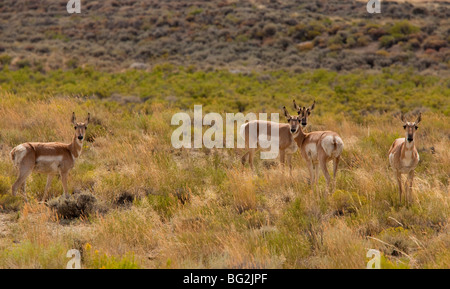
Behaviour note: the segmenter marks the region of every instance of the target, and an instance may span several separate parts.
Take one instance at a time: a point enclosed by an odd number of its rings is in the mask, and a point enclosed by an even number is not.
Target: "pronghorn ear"
[[[415,124],[419,124],[421,120],[421,113],[419,113],[417,120],[416,119]]]
[[[312,111],[315,107],[315,101],[314,99],[312,106],[310,107],[310,111]]]
[[[86,127],[89,123],[90,121],[90,113],[88,113],[87,119],[85,123]]]
[[[76,125],[76,121],[75,112],[73,112],[71,120],[72,124]]]
[[[284,105],[283,110],[284,114],[288,121],[290,118],[291,118],[285,106]]]
[[[400,118],[400,120],[404,123],[406,123],[404,114],[403,113],[402,111]]]
[[[295,100],[293,100],[294,109],[298,112],[299,115],[301,108],[296,104]]]

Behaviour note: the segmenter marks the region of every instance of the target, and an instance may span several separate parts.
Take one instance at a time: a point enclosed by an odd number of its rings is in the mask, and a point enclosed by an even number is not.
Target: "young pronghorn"
[[[331,182],[331,177],[327,168],[327,163],[331,160],[333,160],[333,175],[332,192],[335,188],[336,176],[341,153],[342,153],[344,145],[343,141],[337,133],[330,131],[316,131],[308,133],[304,133],[301,126],[295,139],[295,140],[303,158],[306,160],[310,174],[310,180],[312,188],[316,185],[319,177],[319,167],[320,167],[326,179],[328,193]],[[289,114],[284,106],[284,112],[290,127],[295,127],[298,121],[300,121],[306,125],[306,121],[302,122],[309,116],[314,105],[309,108],[297,106],[294,101],[294,106],[297,108],[298,116],[294,117]]]
[[[415,147],[414,138],[415,133],[421,120],[421,112],[415,122],[407,122],[402,113],[401,120],[406,133],[405,137],[396,139],[391,146],[389,152],[389,162],[394,171],[399,187],[400,204],[401,203],[403,188],[402,190],[401,175],[404,174],[408,174],[407,180],[405,182],[405,202],[408,203],[411,193],[414,175],[414,171],[419,161],[419,155]],[[409,195],[408,192],[408,186],[409,188]]]
[[[86,131],[90,118],[90,113],[84,123],[76,123],[75,113],[73,113],[71,120],[75,129],[75,133],[72,142],[68,144],[59,143],[55,142],[49,143],[29,142],[18,145],[11,152],[11,157],[14,164],[19,169],[19,174],[18,178],[12,187],[12,193],[14,196],[22,185],[25,198],[27,200],[26,191],[26,178],[34,171],[48,175],[43,198],[45,200],[53,178],[56,174],[60,175],[63,187],[64,195],[68,193],[67,183],[68,173],[74,166],[75,160],[80,156],[82,149]]]

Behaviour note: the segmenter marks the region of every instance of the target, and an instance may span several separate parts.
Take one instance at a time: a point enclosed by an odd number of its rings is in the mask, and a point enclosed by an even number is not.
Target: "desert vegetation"
[[[382,251],[382,268],[450,268],[449,129],[450,82],[446,77],[420,74],[416,71],[387,68],[377,71],[338,72],[320,69],[304,72],[277,70],[266,72],[236,72],[218,68],[208,71],[194,66],[155,65],[150,71],[132,70],[110,73],[87,67],[43,72],[27,67],[18,70],[5,66],[0,72],[0,226],[0,268],[66,268],[68,249],[81,250],[83,268],[364,268],[368,260],[366,253],[371,248]],[[282,105],[291,106],[293,97],[301,105],[310,104],[315,98],[316,106],[308,130],[328,129],[339,133],[345,143],[335,192],[324,199],[312,192],[308,183],[308,170],[299,153],[293,156],[293,174],[278,166],[278,160],[255,160],[255,173],[240,164],[241,149],[175,149],[170,145],[172,115],[182,110],[192,114],[193,104],[204,104],[203,112],[281,112]],[[28,181],[28,204],[20,196],[12,197],[10,191],[16,176],[9,154],[13,146],[26,141],[70,141],[74,133],[70,118],[73,111],[78,115],[92,114],[82,154],[69,178],[70,198],[61,197],[62,184],[55,180],[50,191],[52,198],[47,204],[39,203],[47,180],[44,175],[34,174]],[[409,207],[399,203],[396,183],[388,166],[388,150],[393,140],[404,134],[400,118],[400,111],[414,115],[422,111],[422,122],[415,138],[421,161],[416,169],[413,202]],[[322,175],[318,186],[325,191],[325,181]]]
[[[66,0],[46,0],[37,2],[21,0],[7,0],[0,3],[0,40],[0,65],[7,64],[15,68],[29,67],[38,71],[49,71],[57,69],[70,69],[89,65],[109,71],[128,68],[149,69],[155,64],[168,63],[186,66],[192,65],[206,69],[225,67],[236,70],[247,70],[288,69],[300,72],[310,69],[324,68],[336,71],[347,71],[355,69],[380,69],[386,67],[406,67],[429,73],[448,71],[450,58],[449,5],[446,1],[418,3],[384,1],[381,15],[369,15],[366,10],[366,3],[354,0],[306,1],[285,0],[281,1],[263,0],[246,1],[226,0],[202,1],[115,0],[89,1],[82,6],[83,13],[79,15],[66,14]]]

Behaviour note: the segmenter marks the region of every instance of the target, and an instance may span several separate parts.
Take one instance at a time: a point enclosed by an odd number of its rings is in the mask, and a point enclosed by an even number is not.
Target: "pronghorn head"
[[[74,126],[75,131],[75,135],[78,141],[82,142],[84,140],[87,127],[88,124],[90,120],[90,113],[88,113],[88,116],[85,122],[76,122],[75,112],[73,112],[71,121]]]
[[[403,121],[403,127],[405,130],[406,134],[405,138],[408,142],[412,142],[414,139],[414,135],[418,128],[418,124],[420,123],[421,119],[421,114],[420,112],[415,122],[410,122],[406,121],[405,117],[402,113],[401,118],[402,123]]]
[[[307,120],[308,118],[315,106],[315,100],[313,103],[309,108],[303,107],[298,106],[295,101],[293,101],[294,107],[297,110],[301,126],[304,128],[307,126]]]
[[[290,126],[290,130],[292,134],[293,134],[297,133],[300,127],[300,120],[299,116],[291,116],[288,112],[286,108],[287,107],[283,107],[283,111],[286,118]]]

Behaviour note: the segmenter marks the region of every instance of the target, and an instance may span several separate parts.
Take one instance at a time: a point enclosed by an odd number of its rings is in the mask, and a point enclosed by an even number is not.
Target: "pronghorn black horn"
[[[422,116],[421,112],[420,112],[416,121],[415,122],[416,124],[420,123],[421,119],[421,114]]]

